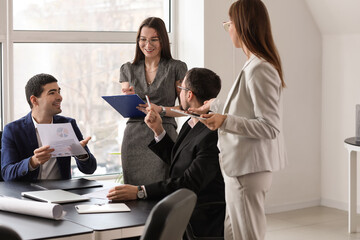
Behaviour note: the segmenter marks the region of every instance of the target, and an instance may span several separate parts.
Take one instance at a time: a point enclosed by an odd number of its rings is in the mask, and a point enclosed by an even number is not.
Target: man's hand
[[[126,185],[120,185],[115,187],[111,189],[110,190],[107,196],[108,199],[114,201],[134,200],[138,198],[137,197],[138,187],[133,185],[129,185],[125,184]]]
[[[41,165],[48,161],[51,157],[51,152],[55,151],[53,150],[55,149],[51,149],[49,145],[45,145],[47,146],[43,146],[34,150],[34,154],[30,159],[30,163],[32,168],[36,168]]]
[[[159,136],[164,130],[163,126],[162,125],[162,119],[159,114],[159,113],[152,109],[147,108],[148,112],[144,120],[148,127],[153,131],[156,136]]]
[[[88,143],[91,138],[92,137],[87,137],[87,138],[79,142],[82,147],[85,147]]]

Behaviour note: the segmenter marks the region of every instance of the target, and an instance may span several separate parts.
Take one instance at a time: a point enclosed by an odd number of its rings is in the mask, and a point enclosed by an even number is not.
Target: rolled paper
[[[57,204],[34,201],[18,199],[10,197],[4,197],[6,196],[0,198],[0,210],[5,211],[28,215],[58,220],[63,219],[66,213],[61,205]]]

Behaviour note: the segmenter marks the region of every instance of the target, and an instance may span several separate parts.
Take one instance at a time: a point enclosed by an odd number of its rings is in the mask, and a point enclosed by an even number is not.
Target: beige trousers
[[[224,236],[225,234],[225,240],[262,240],[265,238],[266,228],[266,219],[264,207],[265,196],[271,185],[272,181],[272,172],[263,172],[253,173],[237,177],[230,177],[223,173],[225,184],[226,211]]]

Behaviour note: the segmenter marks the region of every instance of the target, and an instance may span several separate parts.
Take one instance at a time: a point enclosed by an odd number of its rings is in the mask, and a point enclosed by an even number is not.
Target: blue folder
[[[106,96],[102,96],[103,99],[107,102],[125,118],[129,118],[144,117],[145,115],[144,113],[136,108],[139,104],[145,104],[145,102],[136,94],[132,95],[122,95]]]

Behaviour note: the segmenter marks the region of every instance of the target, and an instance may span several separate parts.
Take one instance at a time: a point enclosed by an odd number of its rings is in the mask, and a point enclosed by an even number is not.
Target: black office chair
[[[139,240],[170,240],[181,240],[184,234],[187,225],[194,209],[197,199],[196,194],[190,190],[183,188],[169,195],[156,204],[152,210],[146,222],[144,232]]]
[[[20,240],[22,239],[12,228],[2,225],[0,225],[0,239],[13,240]]]

